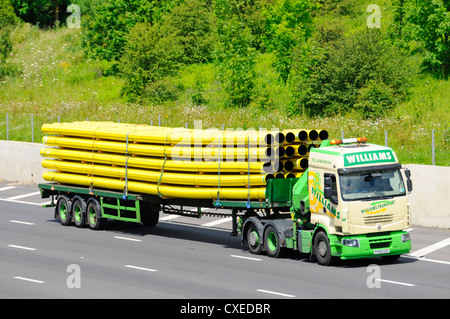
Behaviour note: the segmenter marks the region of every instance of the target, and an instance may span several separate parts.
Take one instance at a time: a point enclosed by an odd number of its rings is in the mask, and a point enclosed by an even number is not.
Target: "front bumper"
[[[352,259],[382,256],[399,255],[409,253],[411,249],[411,240],[404,240],[410,236],[406,231],[397,231],[393,232],[388,232],[348,236],[337,236],[330,242],[332,255],[344,259]],[[346,246],[349,244],[353,246]]]

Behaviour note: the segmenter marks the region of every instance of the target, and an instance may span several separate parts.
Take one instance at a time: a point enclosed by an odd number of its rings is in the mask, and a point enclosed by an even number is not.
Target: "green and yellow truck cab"
[[[410,225],[410,208],[407,194],[413,189],[409,170],[402,168],[395,153],[391,148],[367,143],[366,137],[340,140],[324,140],[319,147],[311,149],[309,156],[309,166],[306,172],[296,180],[287,199],[290,203],[290,219],[269,219],[249,217],[242,224],[243,241],[247,243],[251,252],[258,253],[264,249],[269,256],[276,257],[285,249],[294,249],[316,258],[320,265],[329,265],[338,259],[352,259],[379,256],[388,260],[395,260],[402,254],[408,253],[411,248],[410,234],[406,230]],[[271,200],[270,187],[274,188],[277,183],[285,186],[286,180],[274,181],[268,187],[267,198]],[[277,191],[271,191],[276,195]]]

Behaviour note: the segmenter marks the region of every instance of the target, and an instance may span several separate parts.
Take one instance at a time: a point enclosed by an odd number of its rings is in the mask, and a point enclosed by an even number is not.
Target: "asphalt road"
[[[262,299],[281,298],[285,299],[348,298],[450,298],[450,231],[411,226],[413,251],[407,256],[402,256],[396,263],[387,263],[375,258],[347,262],[331,267],[323,267],[294,253],[284,258],[274,259],[264,255],[253,255],[241,246],[240,237],[231,237],[229,233],[231,226],[230,221],[221,217],[188,218],[162,215],[157,227],[147,227],[130,223],[109,222],[106,230],[98,231],[70,226],[63,226],[53,218],[53,208],[40,208],[44,200],[40,198],[37,188],[0,182],[0,298],[104,298],[221,299]]]

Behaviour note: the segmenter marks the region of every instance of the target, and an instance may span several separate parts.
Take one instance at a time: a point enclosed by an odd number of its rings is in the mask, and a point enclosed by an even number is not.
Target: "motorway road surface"
[[[410,254],[402,257],[395,263],[387,263],[375,258],[340,263],[332,267],[323,267],[294,253],[284,258],[274,259],[264,255],[253,255],[241,246],[240,237],[230,237],[231,222],[229,218],[219,217],[204,217],[200,219],[162,214],[158,226],[150,227],[129,223],[109,222],[106,230],[100,231],[61,225],[53,216],[54,208],[40,208],[46,200],[40,198],[38,188],[4,182],[0,182],[0,298],[154,298],[173,299],[222,298],[226,299],[307,298],[450,298],[450,231],[412,226],[410,230],[413,248]]]

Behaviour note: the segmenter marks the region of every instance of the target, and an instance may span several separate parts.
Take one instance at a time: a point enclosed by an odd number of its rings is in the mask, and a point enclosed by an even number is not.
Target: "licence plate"
[[[385,254],[390,252],[390,249],[381,249],[377,250],[374,250],[374,254]]]

